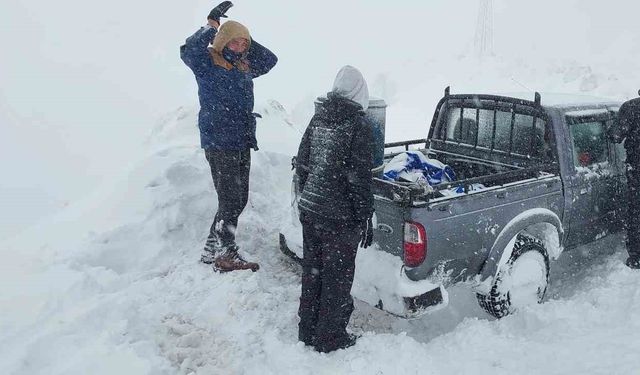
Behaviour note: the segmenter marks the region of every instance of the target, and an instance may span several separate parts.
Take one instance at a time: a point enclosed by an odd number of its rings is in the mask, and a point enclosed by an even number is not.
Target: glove
[[[214,20],[219,23],[221,17],[226,18],[228,17],[224,14],[234,5],[231,1],[224,1],[211,10],[207,18],[210,19]]]
[[[360,245],[363,249],[364,248],[370,247],[373,241],[373,222],[371,217],[361,223],[360,227],[361,231],[361,238]]]

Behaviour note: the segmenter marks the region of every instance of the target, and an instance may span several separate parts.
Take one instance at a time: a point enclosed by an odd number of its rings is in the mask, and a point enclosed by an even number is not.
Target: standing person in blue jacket
[[[199,125],[201,145],[211,169],[214,185],[218,195],[218,208],[200,261],[211,265],[220,272],[249,269],[255,272],[259,269],[259,264],[245,261],[239,254],[235,236],[238,219],[248,201],[251,149],[258,150],[255,132],[257,114],[252,114],[254,105],[253,79],[269,72],[276,64],[277,58],[272,52],[252,39],[248,29],[238,22],[228,21],[220,26],[220,19],[232,4],[228,1],[222,3],[212,10],[208,17],[208,24],[189,37],[180,49],[182,59],[193,72],[197,81],[200,106]]]

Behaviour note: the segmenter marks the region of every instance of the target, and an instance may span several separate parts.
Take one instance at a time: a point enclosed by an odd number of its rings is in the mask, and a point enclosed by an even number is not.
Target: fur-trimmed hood
[[[232,69],[234,65],[223,57],[222,51],[231,40],[238,38],[242,38],[248,40],[251,44],[251,37],[248,28],[236,21],[228,21],[221,25],[212,42],[209,47],[209,51],[214,63],[215,64],[228,70]],[[236,67],[242,71],[248,71],[249,66],[247,62],[244,58],[235,64]]]

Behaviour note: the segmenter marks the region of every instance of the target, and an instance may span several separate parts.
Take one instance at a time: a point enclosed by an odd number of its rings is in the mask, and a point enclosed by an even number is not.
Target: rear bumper
[[[360,249],[357,257],[356,272],[351,294],[356,298],[391,314],[402,318],[411,319],[442,309],[448,305],[448,294],[442,285],[426,280],[415,281],[408,278],[400,258],[374,248]]]
[[[411,319],[439,310],[447,306],[448,302],[448,294],[442,285],[425,280],[417,281],[410,280],[405,273],[404,266],[400,258],[378,250],[375,245],[367,249],[359,249],[356,261],[356,270],[351,293],[353,297],[391,314],[402,318]],[[302,252],[302,243],[295,233],[287,233],[287,229],[280,233],[280,249],[286,256],[301,264]]]

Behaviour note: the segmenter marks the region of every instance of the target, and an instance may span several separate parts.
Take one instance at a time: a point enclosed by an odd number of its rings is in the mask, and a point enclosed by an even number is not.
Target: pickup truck
[[[385,144],[385,162],[405,151],[412,150],[450,166],[456,174],[456,179],[432,187],[386,180],[379,174],[374,178],[376,250],[361,250],[359,255],[386,261],[359,260],[352,295],[397,316],[412,318],[445,306],[448,301],[446,288],[462,282],[474,289],[481,308],[499,319],[526,305],[542,302],[549,282],[550,267],[563,252],[623,229],[626,187],[624,150],[615,134],[617,113],[621,103],[581,96],[545,95],[535,94],[532,101],[516,96],[480,95],[452,95],[448,87],[436,108],[427,138]],[[292,255],[292,242],[300,239],[289,231],[279,236],[282,252]]]

